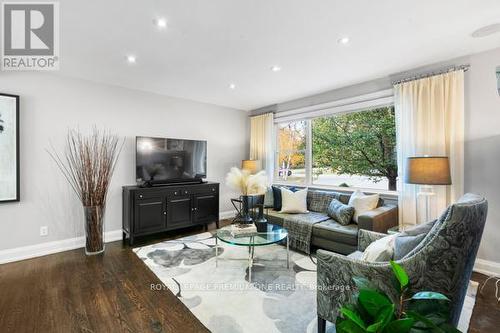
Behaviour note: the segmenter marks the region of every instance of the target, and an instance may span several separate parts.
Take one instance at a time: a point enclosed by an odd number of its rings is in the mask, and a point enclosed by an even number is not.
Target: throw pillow
[[[394,251],[394,259],[399,260],[406,256],[409,253],[424,239],[427,234],[423,234],[411,236],[409,235],[402,234],[397,236],[395,240]]]
[[[273,196],[273,204],[272,206],[274,211],[280,211],[282,206],[282,201],[281,188],[283,187],[277,186],[272,186]],[[295,187],[294,187],[287,188],[293,192],[295,192],[299,190],[300,189]]]
[[[326,213],[329,205],[334,198],[340,200],[341,193],[328,191],[313,190],[309,190],[307,199],[308,203],[308,210],[322,213]]]
[[[294,192],[286,188],[281,188],[282,206],[280,213],[308,213],[307,206],[307,189],[297,190],[299,191]]]
[[[397,260],[401,259],[407,255],[421,243],[421,242],[433,227],[436,221],[437,220],[418,225],[403,232],[397,235],[395,242],[394,251],[394,259]]]
[[[273,191],[272,187],[268,187],[266,190],[264,197],[264,207],[274,207],[274,198]]]
[[[281,187],[273,186],[272,185],[273,197],[273,209],[277,211],[280,211],[282,206]]]
[[[393,257],[394,251],[394,244],[397,234],[386,236],[375,241],[368,246],[363,253],[362,260],[370,262],[386,262],[390,261]]]
[[[368,211],[375,209],[377,206],[379,198],[379,194],[367,195],[357,189],[351,196],[348,203],[349,206],[354,207],[355,210],[353,218],[353,221],[357,223],[358,219],[358,216]]]
[[[336,199],[333,199],[327,209],[327,215],[329,216],[342,225],[346,225],[350,224],[355,211],[354,207],[349,206],[342,203]]]

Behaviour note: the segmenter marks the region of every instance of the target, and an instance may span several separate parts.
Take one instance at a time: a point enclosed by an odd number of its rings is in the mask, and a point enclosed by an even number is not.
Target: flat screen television
[[[202,182],[207,175],[207,141],[166,138],[136,137],[136,179],[138,184],[145,185],[158,185],[172,183],[185,183]]]

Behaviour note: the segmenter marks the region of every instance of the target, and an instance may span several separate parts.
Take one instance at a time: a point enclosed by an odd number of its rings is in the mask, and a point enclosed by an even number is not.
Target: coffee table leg
[[[289,238],[287,234],[286,240],[287,254],[287,269],[289,269],[289,265],[290,261],[289,256]]]
[[[249,246],[249,266],[248,264],[249,270],[249,283],[251,283],[252,274],[253,258],[253,246]]]
[[[217,269],[218,265],[218,239],[216,236],[215,240],[216,244],[215,245],[216,259],[216,261],[215,265]]]

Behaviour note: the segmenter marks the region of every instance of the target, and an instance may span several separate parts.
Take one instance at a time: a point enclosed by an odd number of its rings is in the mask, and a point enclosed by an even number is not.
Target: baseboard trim
[[[235,210],[231,210],[233,211],[228,211],[220,212],[219,215],[219,219],[227,219],[235,217],[237,213]]]
[[[3,250],[0,250],[0,264],[3,264],[52,254],[81,248],[85,246],[85,236],[72,238],[26,246]],[[122,230],[115,230],[111,231],[105,232],[105,242],[111,242],[123,239],[122,238]],[[219,214],[220,219],[225,219],[234,217],[236,215],[236,211],[224,211]]]
[[[473,271],[480,273],[490,276],[500,276],[500,263],[482,259],[476,259]]]
[[[48,242],[27,246],[3,250],[0,251],[0,264],[18,261],[47,255],[71,250],[84,247],[85,245],[85,236],[56,241]],[[122,230],[114,230],[112,231],[105,232],[105,243],[116,241],[122,239]]]

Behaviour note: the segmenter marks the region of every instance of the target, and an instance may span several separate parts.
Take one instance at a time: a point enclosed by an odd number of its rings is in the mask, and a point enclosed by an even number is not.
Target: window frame
[[[323,104],[326,108],[316,107],[310,107],[304,108],[301,113],[299,109],[286,111],[281,117],[275,117],[275,133],[274,137],[275,157],[274,169],[273,173],[274,179],[273,183],[279,185],[292,185],[317,189],[322,189],[335,190],[345,192],[352,192],[352,190],[361,190],[365,192],[378,193],[383,194],[389,197],[395,197],[399,195],[399,190],[394,191],[388,190],[358,187],[342,187],[331,185],[314,184],[312,174],[312,121],[317,118],[333,116],[365,111],[381,107],[394,106],[394,100],[391,89],[388,97],[388,90],[381,91],[376,93],[356,97],[348,99],[353,103],[342,103],[338,101]],[[305,178],[304,183],[280,180],[278,175],[279,169],[279,125],[285,123],[298,122],[305,121],[306,125],[305,134],[306,138],[305,157]],[[378,98],[369,99],[370,96],[375,96]],[[332,103],[340,104],[331,107]]]

